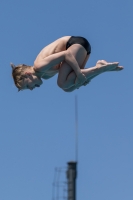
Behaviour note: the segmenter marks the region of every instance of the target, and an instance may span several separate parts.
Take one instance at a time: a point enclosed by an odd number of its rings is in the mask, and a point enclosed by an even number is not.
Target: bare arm
[[[57,53],[56,53],[44,58],[45,59],[40,59],[34,62],[34,69],[39,72],[46,72],[51,68],[54,66],[58,65],[59,64],[63,61],[64,61],[70,65],[79,79],[80,80],[83,82],[86,80],[85,76],[83,75],[79,66],[75,58],[71,53],[71,52],[67,50],[68,51],[64,51]]]
[[[54,66],[55,66],[61,63],[65,58],[65,51],[62,51],[62,52],[54,54],[51,55],[44,58],[40,58],[36,60],[35,59],[34,66],[35,70],[39,72],[46,72]]]

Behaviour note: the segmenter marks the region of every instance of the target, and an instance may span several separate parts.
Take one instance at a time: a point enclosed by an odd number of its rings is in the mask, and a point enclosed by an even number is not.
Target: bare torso
[[[37,61],[39,59],[44,59],[45,57],[49,57],[48,56],[53,54],[56,53],[63,51],[67,50],[66,49],[66,46],[67,42],[70,38],[72,36],[66,36],[61,38],[60,38],[50,44],[43,48],[36,58],[35,61]],[[44,74],[43,73],[42,78],[47,79],[53,76],[57,73],[58,73],[60,66],[60,64],[56,66],[54,66]]]

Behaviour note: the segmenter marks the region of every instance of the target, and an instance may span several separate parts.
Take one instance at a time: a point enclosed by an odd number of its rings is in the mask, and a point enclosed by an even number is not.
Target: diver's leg
[[[59,70],[57,83],[59,87],[63,88],[67,87],[68,88],[72,87],[74,84],[74,82],[76,78],[75,72],[73,70],[66,62],[63,62],[61,65],[60,69]],[[68,50],[70,51],[77,61],[80,68],[84,68],[83,64],[85,63],[86,57],[88,60],[87,55],[87,53],[83,46],[82,46],[79,44],[75,44],[71,46],[70,46]],[[72,72],[73,72],[73,76],[69,76],[71,73]],[[69,79],[67,78],[69,77]]]
[[[98,75],[104,72],[115,71],[120,71],[124,68],[122,66],[118,66],[119,63],[117,62],[109,63],[104,60],[99,60],[96,64],[96,66],[92,68],[84,69],[81,70],[84,75],[86,76],[87,80],[86,82],[91,82],[89,81]],[[75,86],[76,84],[78,85],[78,78],[75,82]],[[82,84],[83,85],[79,85],[80,86],[84,85]]]
[[[90,68],[86,69],[81,69],[82,73],[86,76],[87,80],[84,85],[88,84],[90,81],[92,79],[102,73],[108,71],[117,71],[123,69],[123,68],[118,66],[118,63],[107,63],[107,62],[102,60],[97,62],[95,67]],[[65,90],[63,91],[67,91],[70,92],[82,86],[83,85],[78,85],[78,83],[76,83],[76,78],[77,78],[75,73],[72,71],[68,76],[65,81],[61,88]],[[66,65],[65,67],[67,68],[67,63],[65,63]]]
[[[57,83],[59,87],[63,89],[67,89],[73,87],[73,90],[80,87],[81,85],[78,84],[78,81],[75,73],[69,65],[65,62],[63,62],[59,70],[58,78]],[[120,70],[122,68],[118,67],[118,63],[107,63],[106,61],[102,60],[97,62],[95,67],[85,69],[81,69],[81,72],[86,76],[87,80],[100,74],[106,71],[116,70],[116,69]],[[70,45],[69,50],[73,55],[77,61],[79,65],[80,68],[82,68],[83,64],[85,61],[87,54],[86,50],[82,46],[78,44],[75,44],[71,46]]]

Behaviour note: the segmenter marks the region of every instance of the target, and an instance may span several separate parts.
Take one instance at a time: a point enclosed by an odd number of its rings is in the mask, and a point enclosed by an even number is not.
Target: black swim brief
[[[87,39],[84,38],[79,36],[71,36],[71,37],[68,41],[66,45],[66,49],[68,49],[71,45],[75,44],[79,44],[83,46],[86,50],[87,51],[87,55],[89,55],[91,52],[91,46],[87,40]]]

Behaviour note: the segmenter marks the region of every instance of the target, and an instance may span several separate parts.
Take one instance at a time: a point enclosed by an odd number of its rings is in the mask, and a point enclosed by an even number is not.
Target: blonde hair
[[[30,68],[32,67],[24,64],[20,64],[16,66],[12,63],[10,63],[10,64],[12,68],[12,76],[15,84],[18,89],[19,92],[21,89],[21,85],[22,81],[25,77],[25,73],[24,75],[25,70]]]

